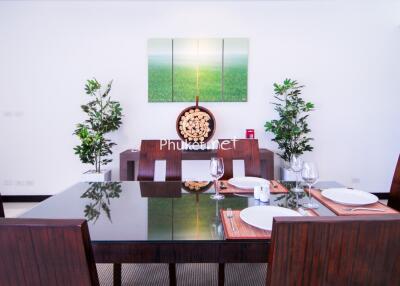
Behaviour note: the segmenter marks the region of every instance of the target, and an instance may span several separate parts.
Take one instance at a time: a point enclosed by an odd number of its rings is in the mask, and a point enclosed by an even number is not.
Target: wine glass
[[[214,180],[215,192],[215,194],[211,195],[211,199],[218,200],[224,199],[224,195],[219,194],[217,180],[222,177],[224,173],[224,168],[223,159],[219,157],[212,157],[210,163],[210,173]]]
[[[319,205],[313,202],[312,201],[312,195],[311,190],[312,186],[316,183],[319,177],[318,171],[316,166],[314,163],[310,162],[304,162],[303,167],[301,172],[303,180],[305,181],[308,186],[309,198],[309,202],[303,205],[304,207],[312,209],[315,209],[319,207]]]
[[[295,188],[292,188],[292,191],[296,193],[296,195],[304,190],[301,188],[299,188],[299,173],[302,171],[303,167],[303,160],[297,155],[292,155],[290,161],[290,168],[296,175],[296,183]]]

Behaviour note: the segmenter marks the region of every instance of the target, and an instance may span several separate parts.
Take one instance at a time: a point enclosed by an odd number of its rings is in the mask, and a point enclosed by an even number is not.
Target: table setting
[[[259,193],[262,191],[259,188],[262,186],[266,186],[269,190],[270,193],[278,194],[279,193],[286,193],[289,191],[285,187],[276,180],[267,180],[262,178],[252,177],[235,177],[224,181],[220,181],[219,190],[219,194],[253,194],[255,188],[259,191],[255,191]],[[259,197],[259,194],[255,196]]]
[[[395,214],[399,212],[381,203],[376,195],[363,191],[354,189],[346,188],[328,188],[330,189],[314,190],[314,198],[323,204],[337,215],[366,215],[389,214]]]
[[[290,191],[282,184],[276,180],[267,180],[263,178],[247,176],[241,177],[234,177],[228,180],[218,181],[223,175],[224,167],[222,158],[212,158],[210,162],[210,175],[214,178],[215,194],[211,195],[211,199],[218,200],[223,200],[225,195],[251,197],[254,199],[254,205],[242,210],[221,209],[221,219],[224,229],[225,239],[271,239],[271,234],[273,217],[282,216],[317,216],[318,214],[310,209],[306,210],[298,205],[299,193],[302,192],[297,181],[294,188],[290,189],[296,194],[296,210],[279,206],[275,206],[269,205],[271,194],[282,194],[287,195]],[[302,160],[297,160],[297,165]],[[316,181],[316,177],[312,183]]]
[[[210,198],[221,200],[228,196],[243,196],[253,200],[253,205],[241,210],[221,209],[221,219],[226,239],[271,239],[273,217],[298,216],[320,216],[316,210],[322,205],[338,216],[374,215],[395,214],[399,212],[381,203],[377,196],[368,192],[344,187],[316,188],[312,187],[318,182],[319,174],[315,162],[305,162],[297,156],[293,156],[290,163],[291,167],[297,178],[294,184],[283,184],[277,180],[268,180],[261,178],[248,176],[236,177],[218,182],[218,178],[222,177],[223,171],[223,160],[218,158],[211,160],[210,170],[214,179],[216,193]],[[276,195],[283,194],[274,201],[281,199],[292,199],[292,204],[286,203],[285,207],[271,204],[271,193]],[[215,167],[219,173],[213,176]],[[299,174],[303,181],[300,185]],[[309,197],[304,201],[299,200],[305,197]]]

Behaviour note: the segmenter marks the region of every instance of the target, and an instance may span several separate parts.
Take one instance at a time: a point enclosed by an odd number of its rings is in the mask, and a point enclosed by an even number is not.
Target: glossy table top
[[[232,208],[234,210],[240,210],[250,206],[263,204],[249,196],[248,197],[231,195],[220,201],[210,200],[210,193],[214,193],[213,184],[209,184],[202,190],[190,190],[181,182],[143,182],[132,181],[128,182],[88,183],[79,183],[56,195],[44,201],[20,217],[24,218],[70,219],[75,218],[84,218],[88,220],[89,229],[92,241],[179,241],[224,240],[222,223],[220,219],[220,209]],[[292,192],[288,194],[278,194],[272,195],[268,204],[286,207],[295,208],[295,196]],[[342,186],[334,182],[321,182],[314,187],[321,188]],[[321,215],[335,215],[320,203],[317,212]],[[302,193],[300,203],[309,198]],[[284,183],[289,187],[290,183]]]

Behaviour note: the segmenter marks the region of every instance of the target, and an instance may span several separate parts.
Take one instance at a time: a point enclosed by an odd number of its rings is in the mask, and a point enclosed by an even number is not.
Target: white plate
[[[235,177],[228,180],[228,183],[233,186],[242,189],[252,189],[256,186],[269,185],[269,181],[265,179],[256,177]]]
[[[244,209],[240,213],[240,218],[248,224],[261,229],[268,230],[272,230],[273,217],[292,216],[301,216],[300,213],[293,210],[281,207],[273,206],[255,206]]]
[[[354,189],[340,188],[332,188],[321,191],[321,195],[333,201],[344,205],[359,206],[371,204],[378,202],[378,197],[370,193],[363,191]]]

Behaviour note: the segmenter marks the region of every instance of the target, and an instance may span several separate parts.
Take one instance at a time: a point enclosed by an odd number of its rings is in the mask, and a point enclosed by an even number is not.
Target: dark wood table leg
[[[218,286],[224,286],[225,276],[225,264],[223,263],[219,263],[218,268]]]
[[[0,195],[0,218],[5,217],[5,215],[3,205],[1,194]]]
[[[261,176],[262,178],[267,179],[268,179],[267,168],[267,164],[266,160],[260,160]]]
[[[169,283],[170,281],[169,285],[172,286],[176,286],[176,264],[174,263],[169,263]]]
[[[113,285],[116,286],[121,286],[122,284],[122,279],[121,270],[122,272],[121,264],[119,263],[114,263],[113,266]]]
[[[127,180],[128,172],[128,161],[125,159],[123,154],[121,152],[120,157],[120,169],[119,167],[120,175],[120,181],[125,181]]]
[[[120,181],[134,181],[136,178],[135,161],[129,161],[123,158],[120,158]]]
[[[274,166],[273,157],[269,160],[262,160],[260,161],[261,173],[261,177],[265,179],[270,180],[274,179]]]
[[[128,161],[127,164],[127,181],[135,181],[136,179],[135,161]]]

